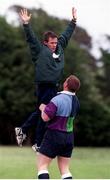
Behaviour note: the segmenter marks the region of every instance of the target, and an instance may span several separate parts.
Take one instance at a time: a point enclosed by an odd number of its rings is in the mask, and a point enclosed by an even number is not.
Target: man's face
[[[47,45],[49,49],[53,52],[55,52],[58,41],[58,39],[56,37],[54,38],[49,37],[48,42],[44,42],[45,44],[46,45]]]

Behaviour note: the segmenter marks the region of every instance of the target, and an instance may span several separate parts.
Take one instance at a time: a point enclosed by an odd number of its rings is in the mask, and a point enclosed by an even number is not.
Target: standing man
[[[73,148],[74,140],[73,128],[74,120],[79,110],[79,101],[75,93],[79,90],[80,86],[80,81],[76,76],[72,75],[66,79],[66,80],[63,85],[63,91],[61,92],[50,101],[48,105],[42,104],[40,106],[41,113],[42,119],[46,122],[48,122],[48,127],[45,134],[41,144],[38,156],[38,160],[37,164],[38,168],[38,179],[49,179],[49,178],[48,165],[49,167],[51,161],[57,156],[58,164],[58,165],[62,179],[72,179],[72,176],[69,170],[69,164]]]
[[[39,41],[37,37],[35,35],[30,25],[31,14],[27,13],[27,9],[22,9],[20,13],[20,17],[22,21],[27,42],[30,48],[31,53],[32,57],[32,60],[35,66],[35,79],[37,90],[36,88],[37,100],[37,110],[31,114],[31,115],[24,124],[20,127],[15,128],[16,137],[18,145],[22,145],[23,141],[26,137],[27,132],[30,126],[35,125],[37,126],[36,130],[35,149],[40,146],[43,137],[45,132],[46,127],[46,123],[41,120],[40,117],[39,105],[42,103],[47,104],[51,99],[51,98],[55,96],[58,90],[58,85],[62,77],[62,75],[64,67],[64,50],[67,46],[68,42],[70,39],[75,29],[76,25],[76,18],[77,20],[76,13],[76,9],[72,7],[72,19],[68,25],[65,31],[58,37],[57,36],[54,32],[50,31],[44,33],[44,36],[43,43]]]

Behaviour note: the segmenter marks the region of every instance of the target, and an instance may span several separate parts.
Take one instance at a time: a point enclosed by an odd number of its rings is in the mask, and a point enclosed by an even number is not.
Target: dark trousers
[[[48,104],[53,97],[57,94],[58,88],[57,86],[49,83],[43,83],[45,84],[41,84],[37,85],[36,89],[37,99],[36,111],[32,113],[22,126],[21,126],[23,133],[27,133],[28,129],[32,126],[36,126],[36,131],[35,144],[36,142],[39,147],[40,145],[46,130],[46,127],[47,123],[42,120],[41,117],[41,113],[39,109],[39,107],[41,103]]]

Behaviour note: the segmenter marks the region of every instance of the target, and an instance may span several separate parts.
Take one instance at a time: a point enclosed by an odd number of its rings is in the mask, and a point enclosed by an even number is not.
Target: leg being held
[[[37,120],[38,112],[36,111],[34,112],[33,112],[21,127],[16,127],[15,130],[16,137],[17,143],[19,146],[22,146],[23,141],[26,139],[26,135],[29,128],[34,125],[35,126],[36,125],[37,127]]]

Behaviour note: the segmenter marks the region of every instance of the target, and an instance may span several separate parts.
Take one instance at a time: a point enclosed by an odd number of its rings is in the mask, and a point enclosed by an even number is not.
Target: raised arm
[[[77,16],[76,10],[77,11],[73,6],[72,11],[72,19],[68,25],[66,29],[61,35],[59,38],[59,42],[64,49],[68,44],[68,40],[69,41],[75,29],[76,26]]]
[[[41,46],[41,44],[37,37],[35,35],[33,31],[31,25],[30,27],[31,13],[28,12],[27,9],[21,9],[20,13],[19,14],[21,20],[23,24],[24,30],[26,36],[26,40],[28,43],[31,51],[32,59],[34,62],[37,60],[37,55],[39,54]]]

